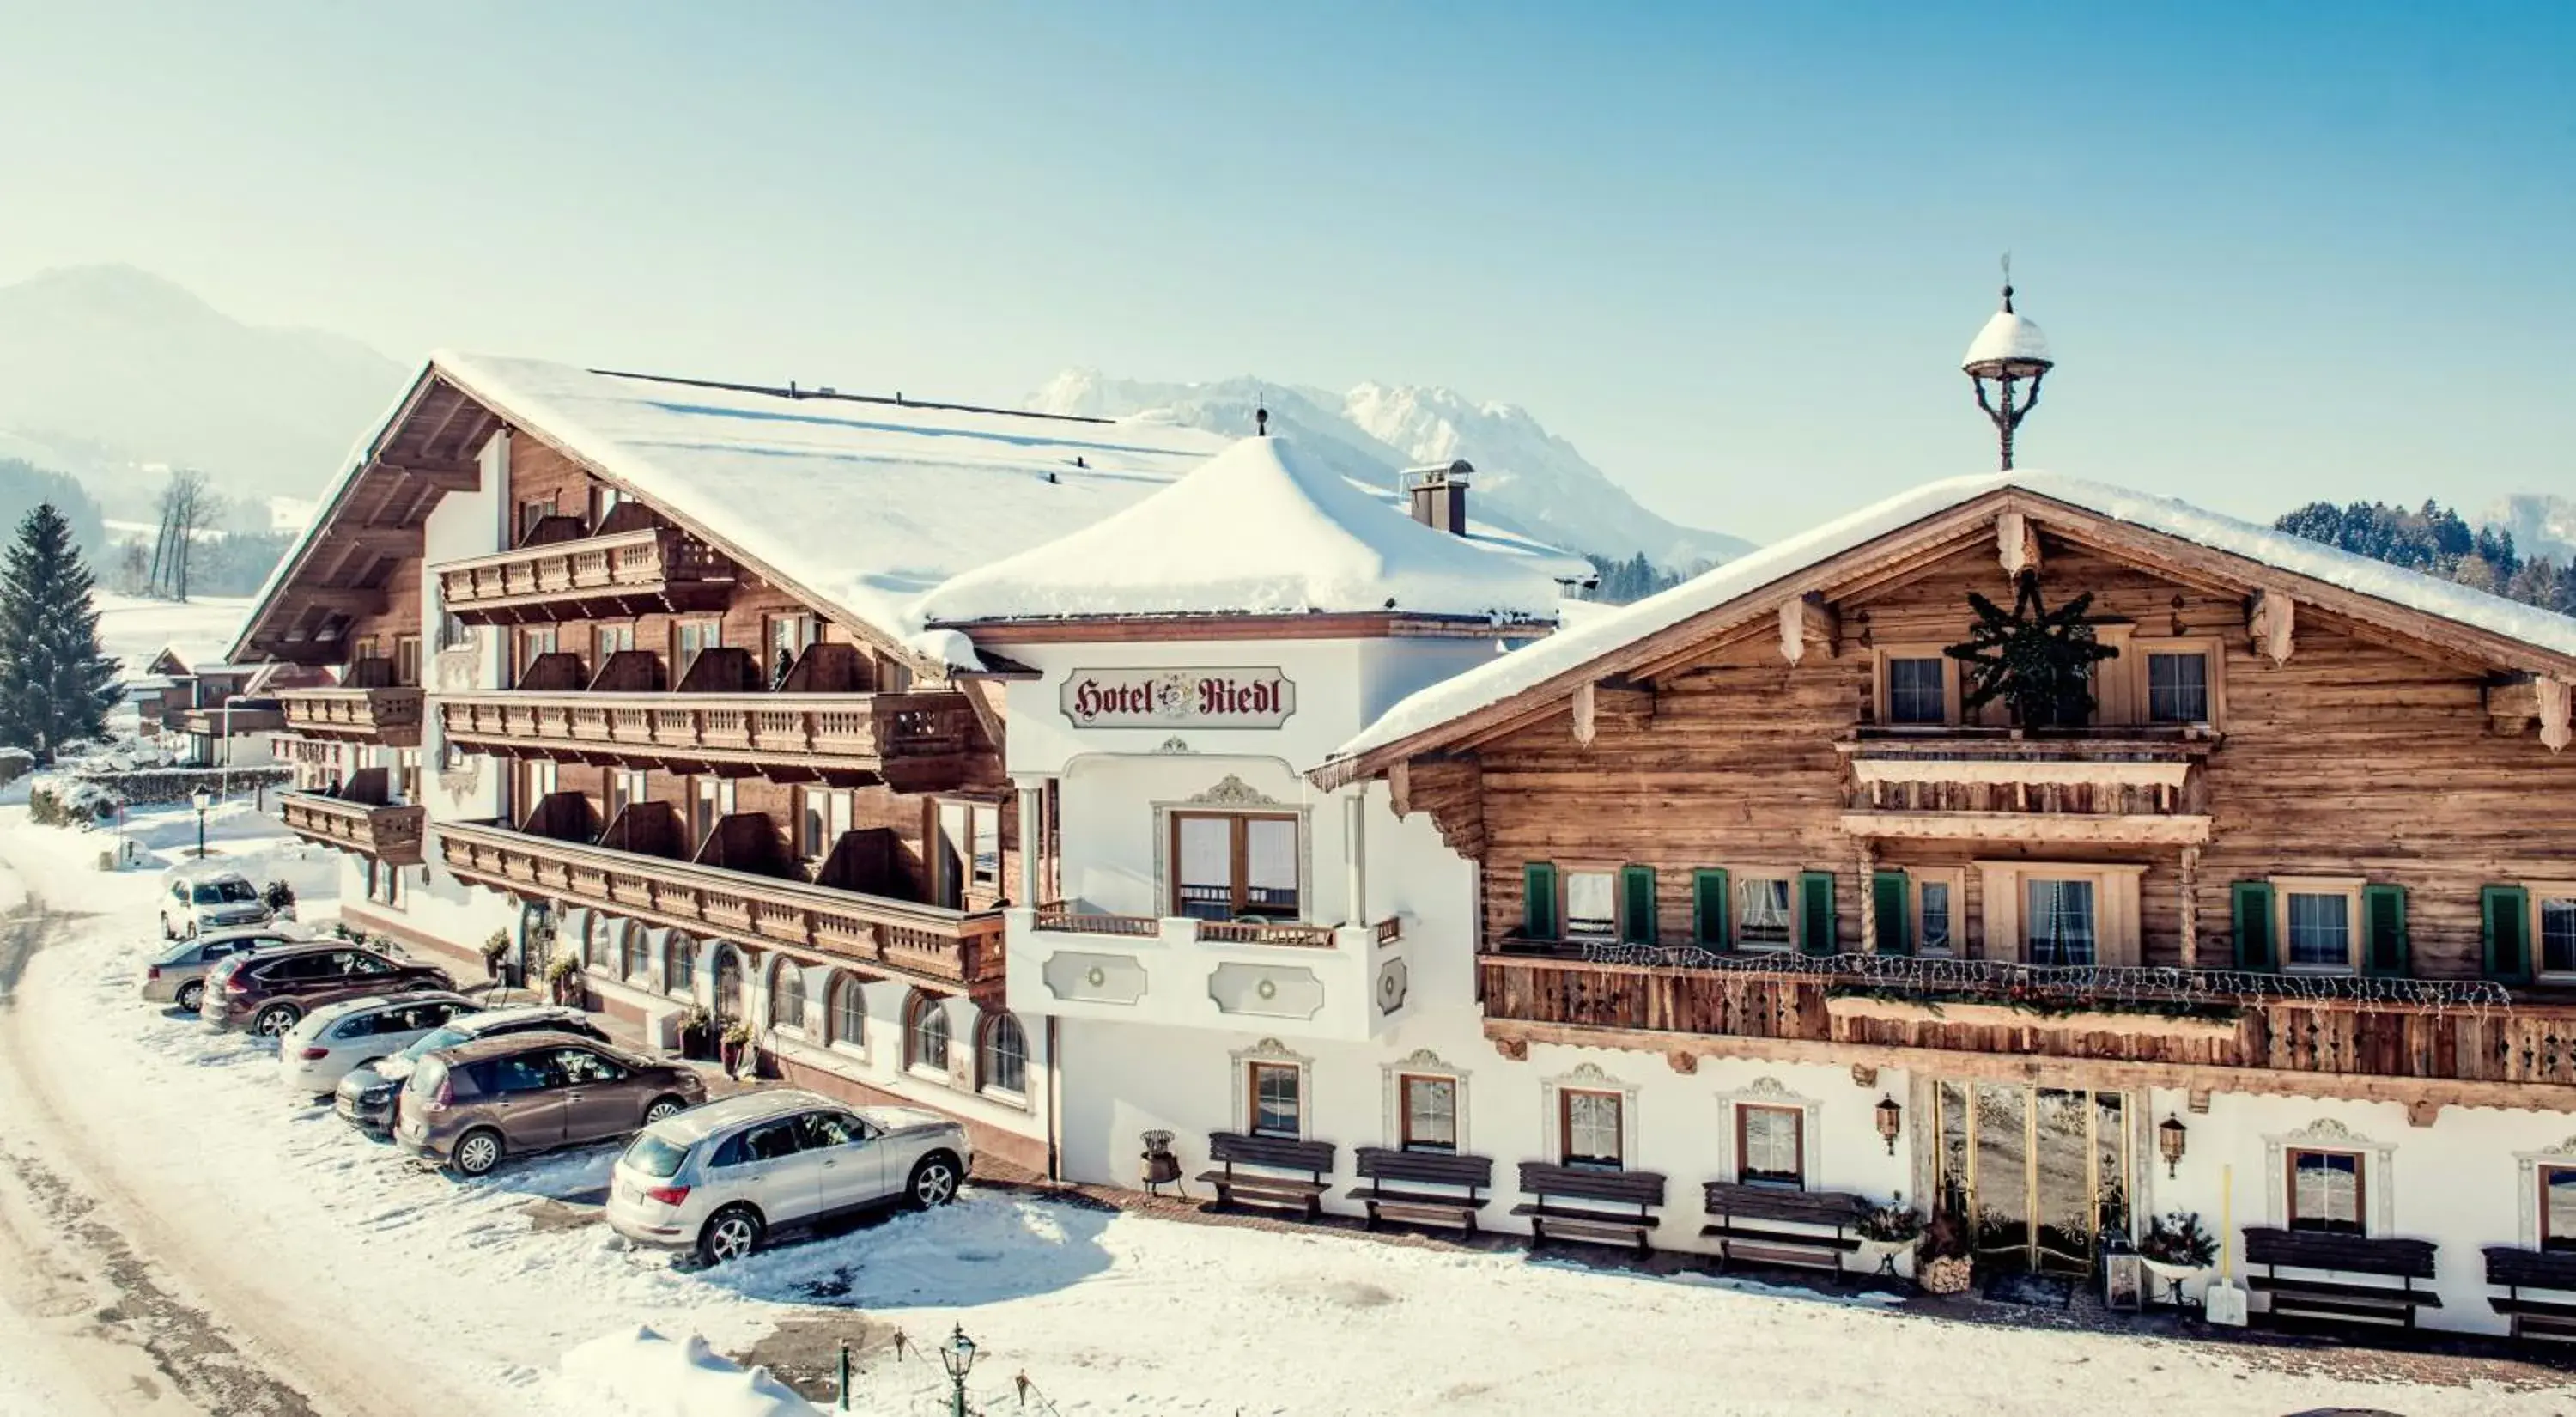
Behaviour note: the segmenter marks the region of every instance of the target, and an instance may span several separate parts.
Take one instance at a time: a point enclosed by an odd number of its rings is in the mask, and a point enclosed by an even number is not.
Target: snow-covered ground
[[[182,603],[99,592],[95,597],[102,650],[123,663],[128,674],[139,674],[152,657],[165,646],[177,644],[192,666],[202,661],[217,662],[229,648],[251,601],[238,597],[201,597]]]
[[[2358,1382],[2252,1366],[2224,1348],[2122,1336],[1976,1325],[1748,1284],[1592,1271],[1575,1262],[1162,1220],[986,1190],[935,1214],[907,1215],[705,1273],[626,1248],[592,1218],[613,1154],[600,1148],[514,1166],[477,1185],[421,1172],[278,1084],[268,1047],[138,1002],[134,982],[150,943],[151,872],[99,873],[99,837],[37,828],[0,806],[0,862],[41,908],[76,913],[29,962],[0,1025],[0,1164],[38,1163],[100,1177],[145,1216],[127,1233],[215,1314],[241,1316],[249,1347],[282,1349],[287,1365],[365,1374],[406,1411],[602,1414],[597,1393],[562,1376],[563,1355],[602,1334],[643,1326],[743,1354],[781,1322],[846,1317],[851,1338],[892,1325],[927,1345],[961,1322],[986,1353],[974,1383],[981,1406],[1012,1411],[1018,1373],[1061,1414],[1573,1413],[1844,1412],[2156,1414],[2376,1408],[2423,1416],[2565,1412],[2564,1394]],[[82,1411],[62,1390],[65,1355],[0,1312],[0,1412]],[[934,1364],[869,1344],[860,1367],[861,1411],[918,1412],[944,1385]],[[229,816],[216,845],[262,879],[303,851]],[[155,849],[176,851],[194,828],[174,813],[134,828]]]

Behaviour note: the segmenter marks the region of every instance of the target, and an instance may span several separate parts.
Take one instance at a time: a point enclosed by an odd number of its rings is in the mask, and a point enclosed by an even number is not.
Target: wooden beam
[[[2440,1100],[2418,1099],[2407,1102],[2407,1116],[2410,1127],[2429,1128],[2435,1125],[2443,1105]]]
[[[1781,650],[1785,658],[1793,664],[1802,661],[1809,641],[1824,644],[1828,659],[1839,654],[1840,627],[1838,614],[1819,592],[1809,591],[1783,600],[1777,610]]]
[[[401,463],[378,461],[372,469],[400,477],[421,479],[443,491],[472,491],[480,489],[480,465],[474,462],[438,462],[422,459]]]
[[[1389,765],[1386,775],[1390,790],[1390,809],[1399,820],[1410,815],[1412,809],[1411,796],[1411,764],[1409,759],[1398,759]]]
[[[1487,1037],[1506,1057],[1523,1057],[1531,1044],[1622,1049],[1668,1055],[1684,1049],[1712,1058],[1905,1069],[1936,1077],[2127,1091],[2161,1088],[2201,1093],[2250,1093],[2311,1098],[2576,1113],[2576,1084],[2383,1076],[2202,1064],[2039,1057],[1828,1040],[1700,1035],[1648,1030],[1624,1030],[1487,1018],[1482,1026]]]
[[[1839,824],[1851,836],[1892,840],[1973,840],[2035,843],[2149,845],[2199,845],[2210,840],[2212,818],[2198,814],[2135,814],[2047,812],[1854,811],[1842,812]]]
[[[2255,591],[2249,606],[2247,626],[2255,650],[2266,655],[2277,666],[2289,661],[2294,648],[2295,600],[2284,591],[2266,587]]]
[[[1596,696],[1598,681],[1586,680],[1574,687],[1571,702],[1572,733],[1575,743],[1588,748],[1594,741],[1596,729]]]
[[[1996,515],[1995,526],[1999,561],[2007,579],[2017,579],[2024,570],[2036,572],[2041,568],[2041,557],[2036,528],[2023,511],[2007,510]]]
[[[2541,742],[2554,753],[2564,750],[2571,742],[2571,699],[2576,699],[2576,684],[2566,679],[2550,677],[2538,680],[2536,687],[2537,712]]]

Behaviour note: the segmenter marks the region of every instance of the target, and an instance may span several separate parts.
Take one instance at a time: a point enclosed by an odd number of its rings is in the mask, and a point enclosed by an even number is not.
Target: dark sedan
[[[362,993],[390,994],[412,989],[453,989],[454,982],[444,969],[402,961],[365,946],[328,941],[259,950],[221,963],[207,981],[199,1015],[209,1029],[247,1029],[260,1036],[276,1037],[290,1030],[317,1004]]]

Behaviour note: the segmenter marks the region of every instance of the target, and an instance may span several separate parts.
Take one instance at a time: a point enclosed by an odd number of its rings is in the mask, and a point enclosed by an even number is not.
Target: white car
[[[164,877],[159,921],[165,938],[189,938],[218,929],[264,925],[274,922],[275,913],[265,902],[258,888],[236,870],[200,863],[172,868]]]
[[[682,1111],[648,1127],[629,1145],[614,1169],[606,1217],[615,1232],[645,1246],[695,1250],[702,1262],[720,1264],[750,1254],[773,1231],[897,1201],[927,1208],[953,1200],[972,1163],[971,1145],[960,1123],[929,1111],[895,1107],[850,1107],[809,1091],[777,1089],[742,1094]]]
[[[476,1005],[462,996],[446,992],[419,992],[396,995],[371,995],[320,1006],[280,1038],[279,1067],[282,1080],[294,1091],[315,1096],[333,1095],[343,1077],[356,1068],[388,1058],[448,1024],[450,1020],[475,1011]]]

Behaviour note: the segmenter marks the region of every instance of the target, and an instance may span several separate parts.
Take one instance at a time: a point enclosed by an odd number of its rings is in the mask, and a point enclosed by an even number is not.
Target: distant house
[[[280,690],[327,686],[333,681],[327,669],[280,663],[240,664],[224,662],[219,651],[187,649],[172,644],[155,653],[141,674],[124,680],[125,699],[136,707],[141,734],[182,736],[188,741],[179,750],[182,763],[203,766],[268,764],[276,759],[268,737],[286,726],[274,694]]]

